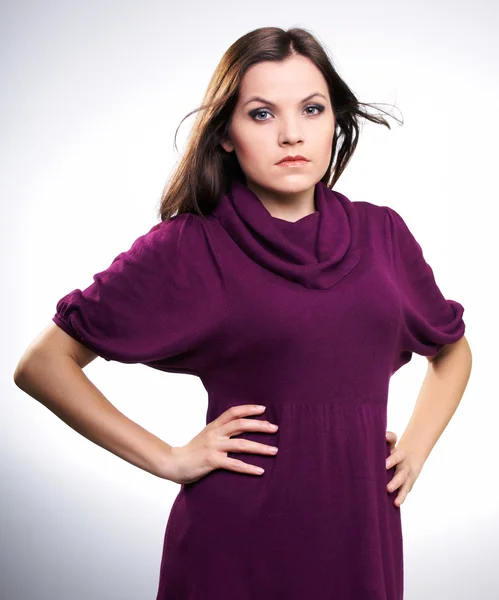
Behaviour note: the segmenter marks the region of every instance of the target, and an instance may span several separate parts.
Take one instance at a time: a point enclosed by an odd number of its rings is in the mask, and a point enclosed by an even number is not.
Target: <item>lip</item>
[[[295,168],[302,167],[308,164],[309,160],[286,160],[276,164],[279,166],[289,168]]]
[[[293,156],[289,155],[279,161],[277,164],[283,164],[285,161],[286,163],[293,162],[310,162],[304,156],[298,155]]]

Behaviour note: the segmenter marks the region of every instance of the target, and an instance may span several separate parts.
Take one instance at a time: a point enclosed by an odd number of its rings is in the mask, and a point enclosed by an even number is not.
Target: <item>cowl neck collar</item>
[[[329,188],[321,180],[315,184],[314,193],[316,211],[294,222],[288,221],[272,216],[256,194],[238,179],[233,179],[212,214],[220,223],[234,241],[252,260],[267,269],[289,280],[311,289],[328,289],[337,283],[354,268],[360,259],[361,251],[359,236],[359,215],[354,205],[346,196]]]

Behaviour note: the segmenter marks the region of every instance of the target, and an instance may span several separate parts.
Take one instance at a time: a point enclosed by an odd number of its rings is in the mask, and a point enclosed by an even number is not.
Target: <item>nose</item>
[[[281,126],[279,133],[279,140],[280,144],[291,144],[293,145],[299,142],[303,141],[303,135],[300,127],[297,123],[292,120],[289,120]]]

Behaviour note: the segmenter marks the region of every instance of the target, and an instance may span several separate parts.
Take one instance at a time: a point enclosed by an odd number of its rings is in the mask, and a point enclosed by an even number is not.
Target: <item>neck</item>
[[[314,190],[315,186],[295,193],[289,192],[283,193],[259,186],[253,182],[246,180],[245,184],[260,200],[269,213],[273,217],[290,221],[296,221],[308,215],[317,211],[314,198]]]

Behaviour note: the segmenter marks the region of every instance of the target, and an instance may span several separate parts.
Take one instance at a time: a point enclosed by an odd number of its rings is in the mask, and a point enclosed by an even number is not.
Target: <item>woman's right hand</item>
[[[241,438],[231,440],[231,436],[247,431],[257,431],[269,433],[275,433],[278,428],[267,421],[243,418],[248,415],[261,414],[266,408],[253,405],[238,405],[231,407],[211,422],[185,446],[177,447],[172,447],[168,467],[168,474],[165,478],[180,484],[193,483],[215,469],[222,468],[238,472],[257,475],[261,474],[259,467],[244,462],[227,456],[227,452],[251,452],[268,455],[275,455],[277,451],[271,451],[272,446]]]

